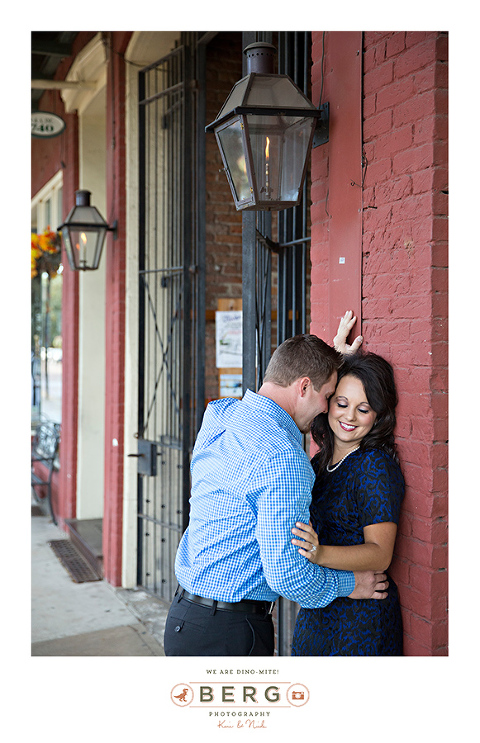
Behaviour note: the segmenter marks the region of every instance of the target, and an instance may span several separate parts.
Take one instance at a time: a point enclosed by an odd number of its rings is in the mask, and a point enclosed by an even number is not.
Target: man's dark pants
[[[271,614],[221,610],[215,606],[207,607],[192,603],[179,594],[174,597],[167,619],[164,636],[164,648],[166,656],[274,656],[274,632]]]

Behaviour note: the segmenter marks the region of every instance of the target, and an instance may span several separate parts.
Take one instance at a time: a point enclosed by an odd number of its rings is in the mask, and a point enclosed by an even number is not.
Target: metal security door
[[[278,261],[278,307],[277,340],[278,345],[288,338],[297,334],[310,332],[310,242],[310,171],[308,171],[301,203],[296,207],[279,212],[278,237],[280,243]],[[279,73],[288,74],[311,100],[310,82],[311,60],[311,32],[284,32],[279,34]],[[290,656],[291,652],[291,641],[299,606],[281,597],[277,606],[278,625],[278,654]]]
[[[195,206],[193,197],[195,178],[195,112],[193,34],[186,34],[177,49],[139,73],[139,224],[139,324],[138,517],[138,584],[165,601],[171,601],[175,590],[174,561],[178,544],[188,521],[188,503],[190,488],[189,463],[195,434],[196,400],[200,399],[203,413],[203,394],[198,384],[197,367],[203,368],[202,349],[197,323],[199,294],[198,261],[195,227]]]
[[[260,386],[273,349],[288,338],[297,334],[309,332],[310,322],[310,252],[309,177],[308,173],[301,203],[296,207],[279,212],[277,224],[272,224],[272,213],[252,212],[243,214],[243,371],[244,389],[257,390]],[[278,32],[278,73],[289,75],[305,94],[310,98],[311,32]],[[290,655],[292,637],[298,605],[280,597],[276,608],[277,651],[279,655]],[[243,32],[243,47],[255,41],[274,42],[272,32]],[[277,311],[276,334],[272,319],[275,302]],[[278,243],[271,239],[276,226]]]

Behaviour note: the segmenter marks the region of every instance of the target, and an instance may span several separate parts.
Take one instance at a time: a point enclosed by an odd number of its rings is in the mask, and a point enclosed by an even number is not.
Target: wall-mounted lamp
[[[315,146],[328,141],[328,103],[317,109],[289,76],[273,73],[275,46],[261,42],[248,45],[244,51],[247,57],[248,75],[236,83],[215,120],[206,127],[206,131],[214,131],[237,210],[280,210],[297,205],[300,201],[309,156],[315,135]]]
[[[75,192],[76,204],[69,213],[64,223],[57,229],[61,232],[71,270],[94,270],[98,268],[106,233],[108,231],[113,231],[116,240],[117,220],[110,228],[96,208],[90,205],[91,192],[87,190],[79,190]]]

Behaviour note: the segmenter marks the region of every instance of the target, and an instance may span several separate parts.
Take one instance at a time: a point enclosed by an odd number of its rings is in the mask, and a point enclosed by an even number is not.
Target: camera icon
[[[293,706],[299,707],[305,705],[309,700],[310,695],[307,687],[302,684],[297,683],[291,686],[287,691],[287,698],[290,704]]]
[[[292,691],[292,700],[304,700],[305,696],[304,692],[298,691]]]

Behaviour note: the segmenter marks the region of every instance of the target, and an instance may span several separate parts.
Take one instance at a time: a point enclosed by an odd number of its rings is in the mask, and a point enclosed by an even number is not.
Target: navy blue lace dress
[[[332,474],[325,471],[318,474],[312,491],[311,518],[312,524],[318,535],[320,544],[349,546],[363,543],[363,526],[384,522],[398,522],[401,503],[404,495],[404,480],[399,466],[389,455],[377,448],[363,452],[356,450]],[[397,656],[403,654],[403,629],[397,587],[389,575],[388,598],[381,600],[356,600],[345,597],[338,598],[324,608],[312,609],[301,608],[297,617],[292,644],[292,656]]]

